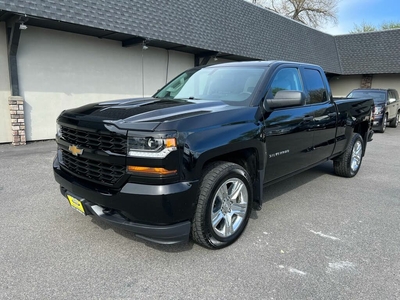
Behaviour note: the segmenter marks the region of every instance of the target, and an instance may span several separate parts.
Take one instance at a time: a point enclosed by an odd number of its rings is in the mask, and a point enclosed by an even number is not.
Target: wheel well
[[[247,148],[249,149],[244,149],[233,152],[228,153],[220,156],[215,157],[208,161],[204,164],[203,169],[209,164],[216,161],[225,161],[235,163],[243,167],[248,172],[253,183],[255,182],[257,174],[257,169],[258,161],[257,150],[253,148]]]
[[[357,133],[358,133],[362,136],[364,136],[364,134],[368,131],[369,125],[367,122],[362,122],[358,124],[357,124],[354,129],[354,132]]]
[[[358,124],[357,124],[354,129],[354,132],[360,134],[363,139],[364,143],[363,144],[363,156],[365,153],[366,147],[368,140],[368,136],[369,132],[368,131],[369,127],[369,123],[367,122],[362,122]]]
[[[225,161],[235,163],[241,166],[246,169],[250,177],[252,183],[253,189],[253,209],[260,210],[262,206],[263,194],[263,186],[264,176],[263,171],[259,171],[259,158],[257,149],[253,148],[248,148],[228,153],[213,158],[208,161],[204,164],[203,169],[207,167],[211,163],[217,161]]]

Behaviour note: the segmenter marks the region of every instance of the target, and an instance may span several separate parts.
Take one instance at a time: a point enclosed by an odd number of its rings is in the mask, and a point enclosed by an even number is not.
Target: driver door
[[[267,152],[267,162],[265,174],[265,181],[269,182],[304,168],[310,165],[310,160],[313,134],[311,129],[313,120],[313,109],[302,104],[301,106],[277,108],[272,109],[265,114],[264,118],[264,129]],[[295,67],[291,66],[278,69],[273,76],[267,95],[266,99],[273,99],[277,92],[283,90],[304,92],[304,88],[301,79],[300,70]]]

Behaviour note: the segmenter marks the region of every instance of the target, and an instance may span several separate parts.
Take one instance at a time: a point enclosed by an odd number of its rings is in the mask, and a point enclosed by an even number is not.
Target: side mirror
[[[299,91],[294,91],[280,90],[282,91],[278,91],[273,99],[266,99],[263,104],[264,109],[268,110],[268,108],[278,108],[304,105],[305,101],[305,96],[303,92]]]
[[[394,98],[389,98],[388,103],[392,103],[396,101],[396,99]]]

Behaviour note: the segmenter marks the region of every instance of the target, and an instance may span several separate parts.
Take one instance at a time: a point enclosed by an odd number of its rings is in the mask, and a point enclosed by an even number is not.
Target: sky
[[[321,31],[334,35],[345,34],[354,29],[354,24],[360,25],[364,22],[378,27],[384,22],[388,22],[392,21],[400,23],[400,0],[339,0],[338,11],[338,21],[337,25],[331,24],[326,25],[324,28],[320,28]]]

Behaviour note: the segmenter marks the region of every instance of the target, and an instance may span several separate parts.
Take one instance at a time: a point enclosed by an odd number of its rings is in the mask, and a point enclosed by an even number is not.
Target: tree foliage
[[[386,22],[381,25],[381,30],[400,29],[398,28],[400,28],[400,22]]]
[[[358,33],[369,32],[385,30],[395,29],[399,29],[400,27],[400,22],[397,22],[391,21],[389,22],[385,22],[378,26],[369,23],[363,22],[360,24],[355,24],[353,29],[348,33]]]
[[[300,22],[315,28],[320,27],[329,22],[337,23],[337,10],[338,0],[246,0],[258,5],[259,5]]]

